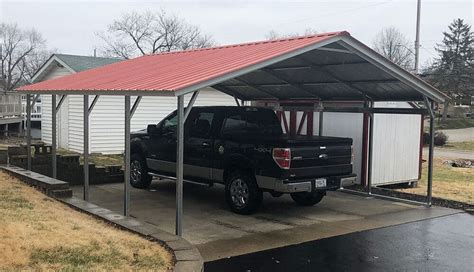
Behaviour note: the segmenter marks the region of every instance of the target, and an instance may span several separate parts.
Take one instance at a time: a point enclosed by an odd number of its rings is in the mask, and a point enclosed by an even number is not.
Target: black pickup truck
[[[276,197],[288,192],[297,204],[308,206],[317,204],[325,195],[327,190],[337,190],[343,185],[354,182],[356,176],[352,172],[352,138],[306,136],[288,136],[284,134],[274,111],[265,108],[229,106],[214,106],[210,107],[193,107],[184,124],[184,180],[207,184],[221,183],[225,185],[225,197],[228,204],[233,211],[240,214],[251,214],[261,205],[263,192],[268,192]],[[176,165],[176,139],[177,117],[176,110],[156,125],[148,125],[147,129],[132,134],[131,143],[131,185],[137,188],[145,188],[149,186],[153,175],[164,177],[174,177]]]

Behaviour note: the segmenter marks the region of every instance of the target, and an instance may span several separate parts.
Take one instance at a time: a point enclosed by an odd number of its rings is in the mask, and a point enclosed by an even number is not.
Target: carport
[[[430,116],[430,145],[426,205],[431,206],[433,164],[434,104],[445,101],[446,96],[419,78],[384,58],[345,32],[336,32],[310,36],[233,45],[144,56],[67,76],[22,87],[17,91],[27,94],[27,149],[31,147],[31,108],[39,95],[52,94],[52,125],[56,128],[56,113],[67,95],[84,95],[84,187],[83,196],[86,201],[89,197],[88,148],[89,115],[102,94],[125,96],[125,174],[123,208],[124,215],[129,216],[130,196],[130,121],[143,96],[177,96],[178,127],[177,132],[176,195],[176,235],[182,235],[184,122],[202,88],[211,87],[234,97],[238,106],[244,101],[265,101],[277,103],[275,110],[289,110],[294,109],[307,112],[332,112],[365,113],[370,115],[369,143],[367,155],[368,172],[366,185],[367,194],[371,195],[372,131],[374,114],[421,114]],[[373,108],[376,101],[407,101],[424,103],[424,108],[414,109]],[[56,178],[56,131],[52,131],[52,174]],[[304,101],[317,101],[318,107],[306,107]],[[348,102],[346,107],[334,107],[334,102]],[[193,94],[186,108],[184,104],[186,94]],[[28,170],[31,170],[31,152],[28,152]],[[132,107],[131,96],[136,96]],[[90,104],[89,95],[95,96]]]

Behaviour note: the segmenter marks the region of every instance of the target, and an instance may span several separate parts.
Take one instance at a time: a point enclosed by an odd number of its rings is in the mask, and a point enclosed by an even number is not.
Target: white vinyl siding
[[[51,138],[51,116],[51,95],[41,95],[42,111],[41,123],[42,127],[41,132],[41,137],[42,141],[46,143],[51,144],[52,139]],[[58,123],[58,127],[57,131],[58,135],[58,142],[59,146],[66,149],[68,145],[67,140],[67,134],[68,130],[67,126],[68,122],[68,114],[67,105],[66,101],[65,101],[57,118]],[[53,63],[51,68],[47,72],[42,80],[48,80],[57,78],[71,74],[71,73],[67,68],[58,66]],[[59,103],[59,95],[56,102]]]
[[[69,106],[68,110],[69,115],[68,136],[68,149],[74,151],[78,152],[82,152],[83,144],[83,96],[77,95],[69,96]]]
[[[89,122],[90,153],[117,154],[124,152],[124,96],[105,96],[100,96],[91,114]],[[132,119],[131,126],[131,132],[147,128],[147,124],[156,124],[177,108],[177,101],[176,97],[156,97],[143,97]],[[83,110],[82,108],[83,96],[70,96],[69,109],[69,149],[78,152],[82,152],[83,142]],[[194,105],[199,106],[224,105],[235,105],[235,101],[232,97],[212,89],[206,89],[201,91]],[[191,97],[191,95],[186,95],[185,100],[185,106]],[[88,103],[92,103],[94,96],[90,94]],[[132,95],[131,104],[133,105],[136,97]]]

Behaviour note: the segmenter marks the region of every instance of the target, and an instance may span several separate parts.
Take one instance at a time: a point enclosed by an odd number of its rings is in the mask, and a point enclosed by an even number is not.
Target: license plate
[[[315,182],[315,187],[317,188],[326,187],[327,185],[326,178],[319,178],[321,179],[316,179]]]

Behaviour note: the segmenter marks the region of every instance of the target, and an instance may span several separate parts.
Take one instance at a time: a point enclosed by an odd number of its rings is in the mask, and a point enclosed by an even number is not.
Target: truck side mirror
[[[147,133],[150,135],[158,135],[160,131],[160,130],[157,125],[153,124],[149,124],[147,127]]]

